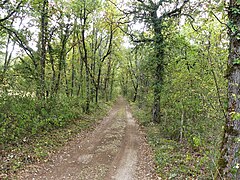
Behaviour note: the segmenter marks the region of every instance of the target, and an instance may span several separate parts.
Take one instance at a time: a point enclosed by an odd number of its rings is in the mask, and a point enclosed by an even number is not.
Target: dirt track
[[[77,138],[71,143],[67,145],[59,152],[47,163],[35,166],[22,172],[18,179],[32,179],[39,180],[50,179],[59,180],[63,179],[82,180],[109,180],[113,179],[118,180],[153,180],[158,179],[154,173],[154,167],[153,165],[151,151],[146,142],[144,134],[139,129],[138,125],[133,118],[126,101],[120,98],[109,113],[97,127],[93,132],[86,134],[84,139]]]

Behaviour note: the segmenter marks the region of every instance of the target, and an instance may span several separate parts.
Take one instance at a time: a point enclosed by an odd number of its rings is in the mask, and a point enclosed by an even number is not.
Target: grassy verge
[[[148,137],[148,141],[154,151],[155,157],[155,161],[157,168],[157,174],[163,179],[213,179],[214,173],[216,169],[216,157],[217,152],[216,147],[212,147],[208,145],[197,146],[186,141],[181,143],[178,141],[165,137],[161,132],[161,126],[157,125],[150,122],[151,118],[150,114],[147,113],[133,105],[132,107],[133,113],[136,118],[146,131]]]
[[[109,109],[110,109],[111,103],[107,104],[102,103],[100,107],[94,107],[94,111],[88,115],[81,113],[81,117],[76,118],[67,120],[65,125],[60,127],[56,126],[57,127],[52,126],[51,129],[45,129],[42,131],[38,131],[38,133],[33,135],[22,138],[18,138],[18,140],[11,143],[6,144],[0,144],[0,179],[8,179],[14,175],[18,171],[26,166],[26,165],[31,163],[48,161],[49,157],[54,153],[62,146],[67,142],[75,137],[76,135],[84,130],[85,131],[91,130],[106,114]]]

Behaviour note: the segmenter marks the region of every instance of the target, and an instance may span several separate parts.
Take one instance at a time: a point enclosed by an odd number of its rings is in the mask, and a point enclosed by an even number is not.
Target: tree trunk
[[[46,47],[47,33],[48,15],[48,0],[44,0],[43,3],[41,14],[41,40],[40,57],[40,92],[40,98],[44,98],[45,96],[45,74],[46,56]]]
[[[80,96],[80,93],[82,89],[81,86],[82,86],[83,72],[83,60],[82,62],[81,58],[79,58],[79,80],[78,85],[77,96]]]
[[[154,0],[146,1],[139,0],[134,2],[133,6],[136,9],[132,13],[135,18],[141,22],[145,22],[147,26],[152,27],[154,38],[150,39],[144,37],[139,39],[132,37],[132,41],[145,43],[149,42],[153,42],[153,49],[154,47],[153,56],[154,71],[153,75],[154,81],[153,87],[154,93],[154,99],[152,111],[152,121],[160,124],[160,96],[163,84],[164,64],[164,40],[162,30],[166,25],[164,23],[167,18],[176,17],[180,15],[184,7],[190,0],[184,0],[180,6],[180,1],[172,1],[162,0],[152,1]],[[169,8],[174,4],[174,8],[170,8],[172,10],[168,10],[164,8],[169,5]]]
[[[65,88],[66,96],[69,97],[69,92],[68,81],[67,72],[67,68],[66,59],[64,59],[64,73],[65,81],[65,85],[66,87]]]
[[[229,30],[230,40],[229,56],[228,67],[229,71],[228,78],[228,109],[223,139],[221,149],[221,155],[219,161],[219,168],[217,174],[217,179],[240,179],[240,174],[239,170],[240,162],[239,156],[240,150],[240,90],[239,92],[240,84],[240,17],[238,13],[236,13],[236,9],[240,10],[240,4],[238,0],[230,0],[229,13],[229,19],[231,30]]]
[[[154,84],[154,99],[152,113],[152,119],[154,123],[160,123],[161,116],[160,113],[160,108],[161,92],[163,84],[163,74],[164,70],[163,57],[163,52],[162,48],[163,48],[160,42],[157,42],[155,49],[155,60],[157,64],[155,71]]]
[[[104,92],[105,100],[108,101],[108,99],[109,89],[108,91],[110,77],[111,67],[111,63],[112,59],[110,58],[108,62],[107,71],[106,75],[104,79]]]
[[[66,54],[67,56],[66,50],[67,42],[70,35],[69,32],[69,27],[66,27],[65,31],[62,30],[61,35],[61,49],[59,55],[59,59],[58,72],[57,81],[55,87],[55,94],[57,94],[60,88],[61,78],[62,69],[63,71],[65,80],[65,84],[66,86],[65,91],[67,96],[69,95],[68,84],[67,74],[66,69],[67,64],[66,63]]]
[[[106,99],[108,102],[110,98],[111,101],[113,97],[113,90],[114,84],[115,72],[115,68],[117,67],[113,67],[112,70],[111,78],[110,89],[109,99]]]
[[[184,142],[183,141],[184,125],[184,108],[182,107],[181,121],[180,130],[180,143]]]
[[[92,56],[92,60],[91,67],[92,77],[95,78],[96,72],[96,60],[97,54],[96,54],[98,47],[98,32],[97,28],[95,28],[96,25],[94,21],[93,26],[91,44]],[[92,102],[94,102],[94,96],[95,98],[95,102],[98,103],[98,97],[99,85],[97,82],[97,88],[96,86],[93,82],[92,88],[91,86],[91,91]]]
[[[54,63],[53,50],[52,46],[50,45],[50,41],[48,41],[48,48],[50,60],[52,72],[52,78],[51,91],[50,93],[52,97],[54,94],[54,87],[56,78],[56,74],[55,67]]]
[[[97,80],[96,90],[95,95],[95,102],[98,103],[98,99],[100,86],[101,76],[102,67],[102,63],[100,63],[98,71]]]
[[[12,36],[8,35],[6,46],[4,61],[3,71],[0,81],[1,84],[4,83],[5,74],[6,74],[10,64],[12,58],[12,54],[14,50],[16,42],[13,42],[13,45],[11,50],[9,49],[10,45],[10,41],[11,37]]]
[[[89,113],[90,109],[90,98],[91,100],[90,93],[90,76],[89,78],[90,74],[88,65],[88,53],[86,45],[85,32],[86,25],[87,21],[87,16],[86,1],[84,1],[83,18],[83,25],[81,33],[82,37],[82,42],[84,54],[83,61],[85,62],[86,76],[86,91],[85,108],[85,112],[88,113]]]
[[[152,113],[152,119],[154,123],[160,123],[160,117],[161,119],[160,110],[160,96],[163,84],[163,80],[164,64],[163,62],[164,58],[164,48],[162,30],[162,20],[158,18],[157,14],[158,8],[158,6],[155,6],[155,7],[151,13],[151,20],[153,25],[154,33],[154,58],[154,64],[156,64],[154,78],[154,99]]]
[[[86,64],[86,99],[85,104],[86,102],[85,107],[86,114],[87,113],[89,113],[90,109],[90,98],[91,100],[90,93],[90,83],[89,74],[88,65],[86,62],[85,66]],[[87,63],[87,60],[86,61]]]
[[[131,79],[134,90],[133,97],[133,101],[134,103],[137,99],[138,92],[139,82],[139,78],[136,72],[134,71],[137,71],[138,67],[133,67],[133,64],[130,56],[129,61],[129,72]],[[135,66],[137,66],[137,49],[135,52],[135,58],[134,56],[136,63],[135,61]]]
[[[72,70],[71,81],[71,98],[73,95],[74,88],[75,82],[75,64],[74,66],[75,60],[75,46],[73,47],[72,56],[72,68],[71,72]],[[74,36],[73,44],[75,44],[74,39],[75,41],[75,37]]]

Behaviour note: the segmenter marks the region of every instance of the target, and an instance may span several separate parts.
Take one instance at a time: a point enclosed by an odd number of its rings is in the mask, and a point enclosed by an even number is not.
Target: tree
[[[181,12],[183,8],[189,0],[179,1],[180,0],[173,1],[161,0],[157,1],[149,0],[150,1],[144,0],[137,0],[133,5],[133,11],[130,12],[130,14],[133,14],[135,21],[142,22],[146,24],[150,31],[150,37],[143,32],[137,37],[130,33],[132,40],[137,43],[151,43],[153,48],[152,59],[153,63],[152,63],[154,71],[153,74],[154,81],[153,85],[154,97],[152,111],[152,118],[153,122],[160,123],[160,107],[161,93],[163,86],[164,64],[164,37],[163,32],[167,19],[178,16]]]
[[[240,179],[240,159],[239,155],[240,151],[240,93],[239,89],[240,85],[240,0],[230,0],[228,11],[229,22],[228,24],[229,28],[229,32],[230,42],[229,47],[228,72],[227,76],[228,80],[228,102],[227,115],[222,144],[221,149],[221,155],[219,161],[219,170],[217,174],[217,178],[228,179]]]

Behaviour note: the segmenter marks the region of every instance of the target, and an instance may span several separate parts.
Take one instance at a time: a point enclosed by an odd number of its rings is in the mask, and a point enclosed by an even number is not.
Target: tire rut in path
[[[133,118],[126,101],[122,98],[119,98],[117,102],[113,107],[109,114],[96,128],[93,132],[87,134],[86,137],[82,141],[78,139],[69,145],[67,145],[58,153],[52,157],[51,161],[37,166],[34,170],[27,170],[20,175],[18,179],[32,179],[39,180],[50,179],[59,180],[63,179],[82,180],[129,180],[153,180],[158,179],[154,173],[154,168],[150,151],[143,134],[139,131],[139,127]]]
[[[134,120],[132,117],[132,116],[127,107],[126,108],[126,118],[127,124],[124,141],[124,146],[122,146],[122,151],[118,156],[116,159],[121,161],[115,166],[118,167],[115,171],[116,172],[112,172],[109,174],[116,174],[111,177],[112,179],[121,180],[129,180],[134,179],[135,171],[136,173],[137,159],[137,151],[140,144],[139,145],[138,137],[139,137],[138,133],[138,129]]]

